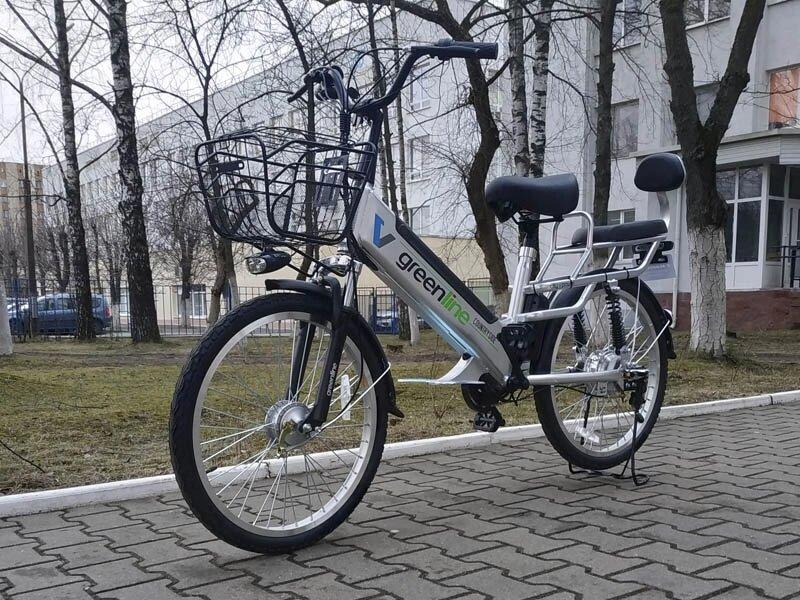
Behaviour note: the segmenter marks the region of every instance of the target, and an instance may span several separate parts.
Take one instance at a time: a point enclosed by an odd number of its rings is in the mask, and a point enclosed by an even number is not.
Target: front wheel
[[[667,331],[662,309],[652,294],[638,279],[619,281],[615,293],[618,298],[625,339],[624,349],[621,356],[614,349],[608,297],[602,285],[596,288],[582,312],[556,321],[548,328],[542,343],[542,350],[535,372],[567,372],[614,369],[624,366],[648,370],[648,378],[640,413],[644,420],[637,424],[634,441],[634,413],[630,403],[631,392],[622,390],[613,383],[598,383],[569,386],[540,386],[534,388],[535,403],[543,430],[553,447],[570,463],[582,468],[599,471],[619,465],[629,457],[632,444],[641,446],[655,425],[663,400],[667,376]]]
[[[272,294],[244,303],[226,315],[205,336],[192,353],[177,383],[171,410],[170,445],[174,471],[184,497],[197,518],[216,536],[242,549],[264,553],[283,553],[312,543],[331,532],[354,510],[366,491],[379,465],[387,429],[387,395],[389,373],[370,347],[364,331],[355,321],[350,321],[327,421],[316,430],[304,434],[298,427],[315,401],[331,335],[331,303],[327,298],[297,294]]]

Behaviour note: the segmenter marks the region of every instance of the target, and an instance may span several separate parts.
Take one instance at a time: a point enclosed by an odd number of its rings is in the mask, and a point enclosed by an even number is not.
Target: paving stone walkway
[[[610,598],[800,598],[800,404],[758,408],[661,422],[640,456],[641,469],[651,475],[651,484],[636,489],[630,481],[572,475],[545,440],[393,460],[384,464],[365,500],[350,520],[321,543],[286,557],[264,557],[237,550],[217,540],[195,521],[177,494],[0,520],[0,596],[17,599],[53,599],[114,598],[124,600],[294,598],[346,600],[360,598],[437,599]]]

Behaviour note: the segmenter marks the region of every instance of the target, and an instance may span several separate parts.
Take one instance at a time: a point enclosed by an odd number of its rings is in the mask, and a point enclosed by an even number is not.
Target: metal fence
[[[181,285],[160,283],[154,286],[155,301],[159,328],[162,336],[200,336],[209,327],[208,316],[212,306],[211,286],[207,284],[192,285],[187,301],[182,301]],[[59,285],[56,281],[38,282],[36,308],[37,329],[40,336],[71,336],[76,332],[76,314],[72,285]],[[120,292],[120,302],[113,303],[107,286],[92,284],[93,315],[96,331],[103,337],[127,337],[130,332],[128,290],[124,286]],[[359,288],[357,298],[359,310],[376,333],[397,334],[399,330],[399,311],[397,297],[389,288]],[[7,306],[12,332],[18,339],[24,339],[30,329],[27,284],[25,279],[6,280]],[[219,300],[219,311],[222,316],[238,302],[243,302],[267,293],[263,287],[238,286],[235,291],[226,286]],[[487,305],[493,305],[493,297],[488,280],[467,280],[468,287]]]

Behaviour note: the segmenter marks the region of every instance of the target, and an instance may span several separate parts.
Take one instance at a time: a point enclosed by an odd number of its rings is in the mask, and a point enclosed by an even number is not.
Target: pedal
[[[494,405],[482,411],[477,411],[474,418],[473,425],[475,430],[492,433],[495,432],[506,423],[498,409]]]

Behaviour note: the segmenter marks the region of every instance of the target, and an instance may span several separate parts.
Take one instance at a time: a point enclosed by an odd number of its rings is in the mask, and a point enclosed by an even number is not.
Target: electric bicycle
[[[265,294],[235,307],[209,329],[189,357],[177,384],[171,408],[170,449],[176,478],[192,512],[216,536],[243,549],[265,553],[284,553],[318,541],[341,524],[362,500],[380,464],[390,415],[401,419],[390,362],[358,306],[358,277],[365,264],[460,354],[458,362],[440,379],[406,379],[407,383],[459,387],[480,431],[494,431],[503,424],[501,406],[532,392],[539,420],[549,442],[572,466],[598,471],[622,464],[652,431],[662,405],[672,347],[669,316],[641,277],[652,263],[663,263],[672,243],[667,241],[669,211],[666,192],[679,188],[684,178],[683,164],[674,154],[657,154],[641,161],[634,180],[638,188],[656,195],[663,218],[594,228],[591,214],[578,210],[579,188],[575,176],[499,177],[487,186],[485,200],[500,222],[516,220],[522,239],[507,312],[496,316],[372,190],[384,114],[406,84],[417,60],[496,59],[497,44],[445,41],[409,47],[386,94],[359,94],[337,66],[324,66],[307,73],[291,101],[310,94],[336,108],[338,136],[307,130],[256,128],[225,135],[196,147],[197,172],[209,219],[217,235],[259,249],[246,263],[251,273],[267,274],[288,266],[303,271],[305,279],[267,279]],[[552,224],[550,249],[536,278],[531,278],[535,227]],[[576,262],[568,275],[547,277],[560,256]],[[558,231],[568,220],[580,224],[565,241]],[[624,248],[632,248],[638,259],[632,263],[619,260]],[[351,134],[356,123],[366,128],[366,139],[356,141]],[[606,251],[602,268],[593,268],[593,253]]]

